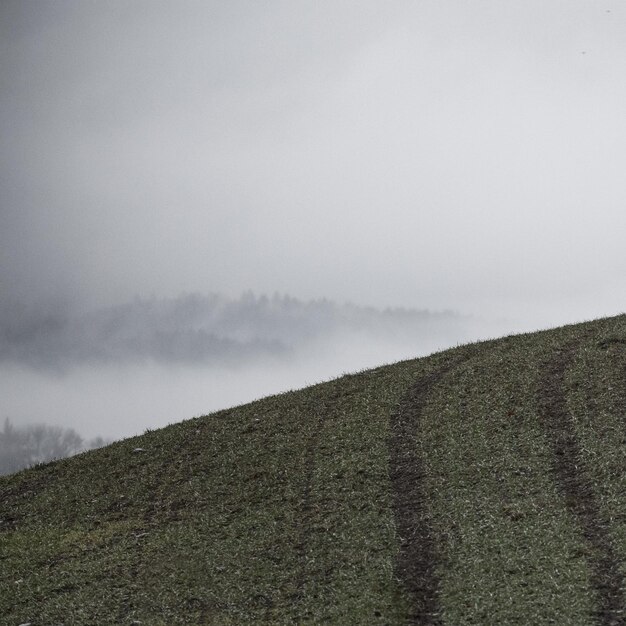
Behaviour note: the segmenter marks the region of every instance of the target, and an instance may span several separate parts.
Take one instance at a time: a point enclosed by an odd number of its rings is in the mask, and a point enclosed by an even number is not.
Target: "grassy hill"
[[[342,624],[626,624],[626,315],[594,322],[463,346],[424,358],[383,367],[184,422],[68,459],[0,478],[0,619],[2,624],[182,624],[323,621]]]

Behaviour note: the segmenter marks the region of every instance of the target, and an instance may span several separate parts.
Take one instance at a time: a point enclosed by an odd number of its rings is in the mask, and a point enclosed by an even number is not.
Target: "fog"
[[[55,425],[79,430],[82,436],[118,438],[286,390],[298,388],[350,372],[421,355],[474,338],[486,328],[485,321],[449,311],[437,312],[403,309],[378,309],[322,300],[304,302],[288,296],[258,296],[249,291],[236,299],[219,294],[186,294],[176,298],[135,299],[127,303],[72,316],[58,308],[5,306],[0,337],[0,386],[5,414],[17,425],[46,421]]]
[[[4,0],[0,5],[0,244],[1,418],[66,423],[85,435],[118,435],[364,367],[484,336],[540,328],[621,313],[625,293],[626,169],[626,5],[615,0],[419,0],[318,0],[288,1],[138,0]],[[279,314],[271,328],[261,326],[264,311],[255,308],[253,330],[168,318],[166,309],[191,294],[218,294],[221,303],[237,303],[249,289],[258,294],[288,294],[308,311],[295,331]],[[405,318],[384,316],[387,308],[411,311],[455,311],[466,323],[451,317],[433,334],[389,331]],[[348,303],[371,314],[368,322],[343,307]],[[307,304],[328,299],[331,313]],[[150,302],[148,321],[138,314]]]

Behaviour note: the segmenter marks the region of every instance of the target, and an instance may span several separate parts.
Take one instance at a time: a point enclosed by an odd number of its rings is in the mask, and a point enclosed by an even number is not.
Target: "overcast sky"
[[[626,291],[626,3],[615,0],[219,0],[47,0],[0,0],[0,418],[73,427],[85,436],[119,437],[364,367],[422,354],[463,341],[621,313]],[[288,294],[297,300],[241,298],[249,288],[257,294]],[[385,307],[405,307],[414,311],[385,313]],[[456,310],[451,317],[419,311]]]
[[[451,308],[468,313],[506,315],[534,323],[549,324],[622,312],[626,281],[626,181],[626,4],[612,0],[455,0],[168,1],[3,0],[0,6],[0,277],[3,296],[34,300],[60,295],[78,307],[106,306],[138,295],[174,297],[182,292],[289,293],[300,298],[325,297],[367,305]]]

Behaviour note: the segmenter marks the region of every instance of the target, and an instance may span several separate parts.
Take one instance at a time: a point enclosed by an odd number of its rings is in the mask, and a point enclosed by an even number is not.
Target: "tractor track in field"
[[[552,468],[559,490],[564,498],[566,506],[581,527],[585,541],[590,549],[588,560],[590,571],[590,581],[598,600],[599,609],[595,613],[597,623],[603,626],[626,626],[626,621],[623,590],[625,583],[617,556],[612,545],[607,523],[602,517],[592,483],[584,467],[572,417],[567,407],[565,379],[568,368],[575,358],[581,342],[577,341],[565,345],[552,356],[543,366],[543,375],[538,394],[538,402],[540,418],[552,451]]]
[[[329,408],[327,402],[322,405],[316,412],[316,418],[306,442],[303,461],[304,475],[301,506],[300,511],[299,537],[295,547],[297,558],[297,572],[295,580],[295,593],[293,599],[300,602],[304,598],[307,576],[307,556],[311,543],[311,526],[314,512],[312,490],[314,475],[316,467],[316,455],[321,433],[324,427]]]
[[[400,539],[400,547],[394,566],[396,577],[400,580],[410,599],[410,612],[406,623],[421,626],[437,626],[441,623],[438,596],[439,581],[436,572],[437,555],[433,531],[429,522],[425,505],[426,497],[424,486],[425,472],[423,462],[416,445],[419,434],[421,416],[432,390],[455,368],[471,357],[467,355],[420,377],[401,400],[398,408],[391,416],[391,432],[389,443],[393,509],[397,532]]]

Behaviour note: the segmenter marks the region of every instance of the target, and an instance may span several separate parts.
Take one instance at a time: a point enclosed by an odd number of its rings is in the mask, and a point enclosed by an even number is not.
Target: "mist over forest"
[[[30,307],[14,302],[2,302],[0,338],[0,362],[18,364],[40,370],[63,372],[85,364],[116,365],[152,362],[160,364],[230,366],[254,362],[296,357],[305,353],[311,346],[357,333],[372,340],[385,341],[419,351],[443,338],[461,340],[469,338],[472,318],[449,311],[439,312],[398,308],[379,309],[348,304],[339,304],[326,299],[302,301],[287,295],[260,296],[247,292],[235,300],[220,294],[187,294],[174,298],[136,298],[129,302],[80,314],[73,314],[56,307]]]
[[[116,439],[276,393],[301,387],[369,367],[425,354],[486,335],[484,320],[450,311],[367,307],[325,299],[303,300],[286,295],[256,295],[249,291],[235,298],[219,293],[192,293],[169,298],[139,297],[115,305],[82,311],[55,300],[28,305],[15,299],[0,303],[0,394],[3,398],[0,419],[9,419],[18,427],[40,424],[74,430],[82,437]],[[490,336],[499,332],[490,325]]]

